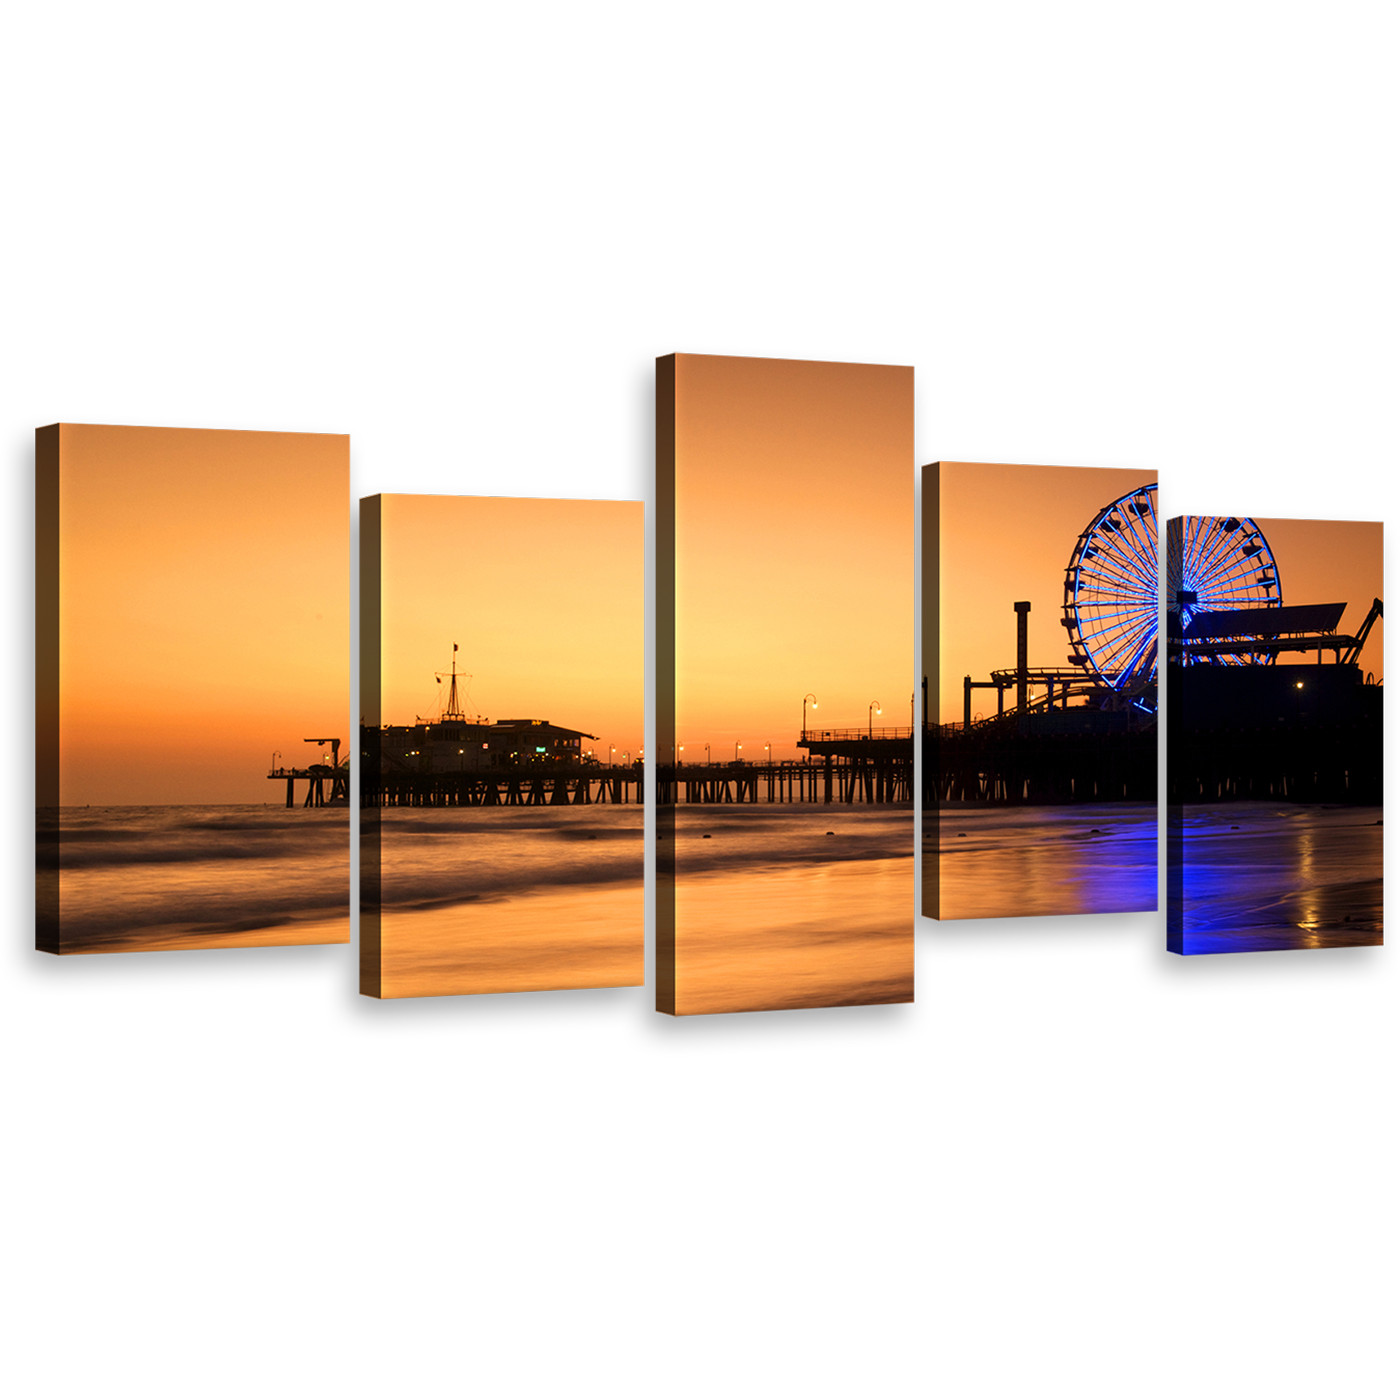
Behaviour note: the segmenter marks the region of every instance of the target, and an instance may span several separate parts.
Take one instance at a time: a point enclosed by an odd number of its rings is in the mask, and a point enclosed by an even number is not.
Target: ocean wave
[[[488,851],[432,850],[397,841],[383,844],[377,883],[371,870],[364,873],[362,907],[431,908],[456,903],[506,898],[534,891],[586,885],[622,886],[644,881],[644,852],[639,831],[625,841],[610,841],[604,849],[580,841],[564,847],[550,839],[533,841],[516,839]]]
[[[154,866],[243,862],[260,860],[301,862],[342,858],[348,862],[349,848],[347,838],[342,834],[338,839],[285,841],[277,840],[199,842],[184,838],[157,843],[131,842],[89,846],[68,841],[39,845],[36,849],[36,866],[41,869],[79,870],[112,867]]]
[[[333,889],[321,888],[217,891],[209,888],[137,890],[107,889],[101,899],[89,899],[86,892],[65,891],[60,898],[60,932],[65,951],[88,946],[130,944],[136,935],[154,940],[164,937],[217,936],[348,918],[349,910],[348,869],[343,886]]]
[[[36,833],[36,866],[41,869],[75,870],[108,867],[159,866],[209,862],[290,861],[307,864],[348,859],[349,841],[348,814],[342,810],[289,815],[280,810],[275,816],[237,812],[192,815],[189,808],[136,810],[127,818],[113,822],[110,808],[100,817],[88,819],[66,813],[58,824],[46,823]]]

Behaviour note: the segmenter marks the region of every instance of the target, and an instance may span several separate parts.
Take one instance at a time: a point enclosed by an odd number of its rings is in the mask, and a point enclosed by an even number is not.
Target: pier
[[[637,803],[643,801],[643,765],[639,762],[622,767],[541,765],[454,772],[382,772],[367,763],[362,774],[360,800],[361,808],[406,807],[519,807]]]
[[[267,774],[269,780],[286,781],[286,808],[296,807],[296,783],[303,780],[308,784],[302,806],[310,808],[331,805],[345,805],[348,800],[348,781],[343,771],[339,776],[330,766],[317,764],[306,768],[273,767]],[[329,797],[327,793],[327,783],[330,787]]]
[[[661,765],[657,773],[657,799],[661,804],[734,803],[882,804],[912,801],[912,742],[906,737],[896,754],[871,752],[853,755],[824,754],[821,761]],[[458,773],[372,773],[367,766],[361,781],[361,808],[470,806],[497,807],[624,804],[644,802],[643,764],[572,769],[538,767]]]
[[[347,806],[349,802],[349,766],[340,762],[339,756],[340,738],[307,738],[303,742],[332,747],[332,764],[311,764],[304,768],[273,766],[268,773],[267,779],[286,782],[286,808],[295,807],[295,786],[298,781],[307,781],[307,788],[303,807]]]
[[[1058,731],[1043,725],[1020,725],[1016,711],[1009,711],[1003,720],[978,723],[970,729],[954,724],[930,727],[924,737],[923,796],[927,809],[954,802],[1004,805],[1120,801],[1153,801],[1156,796],[1157,725],[1152,721],[1135,728],[1136,717],[1126,713],[1113,714],[1080,708],[1053,712]]]
[[[794,803],[841,804],[902,802],[911,800],[910,761],[885,763],[827,760],[821,764],[786,762],[765,764],[663,765],[658,768],[658,802],[665,805],[721,803]]]
[[[489,773],[370,773],[358,783],[359,806],[580,806],[642,802],[649,776],[658,804],[712,804],[718,802],[815,802],[819,804],[913,801],[913,751],[903,755],[825,755],[821,763],[687,763],[656,767],[648,773],[640,763],[632,769],[600,769],[574,766],[531,769],[503,769]]]
[[[1173,730],[1167,760],[1168,800],[1171,804],[1255,800],[1374,805],[1383,801],[1383,684],[1357,664],[1375,623],[1383,617],[1383,602],[1376,598],[1355,636],[1337,632],[1346,604],[1336,603],[1190,612],[1192,594],[1176,600],[1186,607],[1169,615],[1168,691]],[[1316,662],[1277,665],[1280,654],[1316,655]]]

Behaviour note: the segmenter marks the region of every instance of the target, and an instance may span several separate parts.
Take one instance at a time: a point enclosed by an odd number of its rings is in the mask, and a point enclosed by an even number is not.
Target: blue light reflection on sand
[[[1177,952],[1196,954],[1382,944],[1382,835],[1381,808],[1249,802],[1184,806],[1180,811],[1180,868],[1168,870],[1168,942]],[[1169,831],[1169,863],[1176,864],[1175,843]],[[1174,810],[1168,823],[1179,820]]]
[[[1157,812],[1156,803],[1116,803],[945,808],[938,813],[938,918],[956,919],[1152,911],[1157,909]],[[926,850],[932,833],[926,826]]]

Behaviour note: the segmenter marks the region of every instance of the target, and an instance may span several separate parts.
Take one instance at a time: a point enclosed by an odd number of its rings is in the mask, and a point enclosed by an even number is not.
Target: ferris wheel
[[[1155,705],[1158,623],[1157,486],[1154,482],[1117,498],[1096,514],[1077,541],[1066,571],[1063,621],[1073,649],[1069,661],[1111,689]],[[1283,602],[1278,567],[1266,537],[1252,519],[1232,517],[1180,517],[1168,522],[1166,601],[1169,613],[1184,631],[1195,614],[1205,611],[1277,607]],[[1212,656],[1212,665],[1268,664],[1276,658],[1270,655],[1243,652]]]
[[[1189,516],[1170,520],[1167,551],[1167,605],[1169,613],[1178,615],[1183,631],[1197,612],[1281,606],[1282,600],[1278,568],[1268,542],[1254,521],[1246,518]],[[1243,652],[1211,658],[1214,665],[1268,664],[1274,656]]]

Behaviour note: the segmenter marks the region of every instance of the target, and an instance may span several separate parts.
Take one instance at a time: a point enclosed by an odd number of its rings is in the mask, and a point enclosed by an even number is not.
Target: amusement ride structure
[[[1153,483],[1121,496],[1096,513],[1076,542],[1065,573],[1063,619],[1072,649],[1068,661],[1095,686],[1155,708],[1155,687],[1158,675],[1158,538],[1157,485]],[[1170,522],[1167,597],[1169,634],[1185,628],[1198,613],[1279,607],[1283,603],[1279,572],[1267,539],[1253,520],[1237,518],[1189,517]],[[1254,653],[1220,654],[1216,664],[1246,664],[1263,658]]]
[[[1136,722],[1151,722],[1156,716],[1163,616],[1170,636],[1178,637],[1203,613],[1253,613],[1283,605],[1277,565],[1263,532],[1250,518],[1231,515],[1188,515],[1162,521],[1158,508],[1158,482],[1126,492],[1095,513],[1075,542],[1064,575],[1063,625],[1070,648],[1067,666],[1025,666],[1027,602],[1018,603],[1018,665],[991,673],[991,681],[965,678],[965,726],[973,727],[972,692],[979,687],[997,690],[997,715],[977,722],[992,725],[1011,714],[1045,713],[1076,699],[1091,710],[1133,714]],[[1240,640],[1233,651],[1220,648],[1198,658],[1213,665],[1266,665],[1274,661],[1274,651]],[[1005,711],[1004,692],[1016,690],[1016,710]],[[1161,578],[1158,569],[1159,534],[1168,565]],[[1044,694],[1032,701],[1028,691],[1044,686]]]

